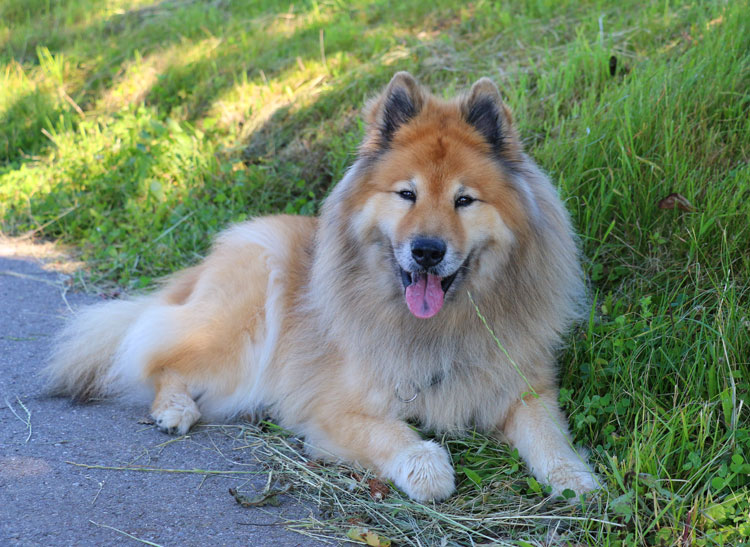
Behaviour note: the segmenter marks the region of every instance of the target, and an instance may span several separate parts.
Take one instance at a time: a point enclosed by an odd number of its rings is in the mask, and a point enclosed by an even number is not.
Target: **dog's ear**
[[[398,129],[417,115],[422,109],[425,98],[425,93],[415,78],[407,72],[402,71],[395,74],[383,92],[366,106],[364,116],[368,125],[366,139],[362,146],[367,151],[386,150]]]
[[[502,100],[499,90],[491,79],[484,77],[476,82],[461,103],[462,112],[466,121],[473,126],[490,146],[494,154],[501,158],[511,162],[519,160],[522,149],[517,133],[513,125],[511,113]]]

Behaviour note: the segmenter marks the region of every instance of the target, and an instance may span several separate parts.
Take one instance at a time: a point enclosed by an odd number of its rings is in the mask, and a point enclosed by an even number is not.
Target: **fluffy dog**
[[[483,77],[466,94],[447,102],[435,97],[403,71],[365,109],[366,133],[357,159],[326,200],[319,218],[271,216],[236,225],[220,235],[206,260],[171,277],[162,288],[147,297],[104,303],[84,310],[63,330],[48,370],[53,391],[85,400],[94,396],[143,393],[153,398],[151,413],[160,429],[183,434],[203,416],[213,421],[268,412],[288,428],[304,436],[313,455],[359,462],[374,469],[416,500],[444,499],[454,491],[454,474],[448,452],[436,442],[422,439],[406,422],[411,419],[432,430],[458,432],[474,426],[514,445],[538,480],[551,484],[556,494],[567,488],[580,493],[596,488],[596,480],[585,460],[574,451],[557,399],[555,354],[566,329],[579,317],[585,292],[577,249],[569,218],[550,181],[524,152],[509,113],[494,83]]]

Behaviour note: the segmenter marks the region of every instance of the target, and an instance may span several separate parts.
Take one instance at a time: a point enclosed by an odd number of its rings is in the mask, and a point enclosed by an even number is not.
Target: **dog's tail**
[[[108,394],[111,390],[111,370],[118,350],[129,329],[150,305],[152,298],[111,301],[83,308],[63,329],[58,336],[48,366],[42,371],[48,382],[49,394],[70,396],[76,400],[85,401],[94,397]]]

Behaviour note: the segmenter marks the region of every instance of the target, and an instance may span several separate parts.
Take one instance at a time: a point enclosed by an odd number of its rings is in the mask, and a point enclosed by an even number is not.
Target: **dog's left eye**
[[[465,196],[459,196],[455,201],[455,207],[465,207],[471,204],[475,201],[477,201],[475,199],[469,196],[463,195]]]
[[[413,191],[407,190],[403,190],[396,193],[403,199],[412,202],[416,201],[416,195]]]

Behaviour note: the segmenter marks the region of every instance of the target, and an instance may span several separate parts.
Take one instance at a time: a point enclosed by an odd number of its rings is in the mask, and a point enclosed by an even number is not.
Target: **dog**
[[[47,369],[51,391],[81,400],[110,395],[138,395],[152,398],[151,414],[160,430],[184,434],[202,417],[213,421],[266,413],[304,438],[311,456],[356,462],[376,471],[416,501],[443,500],[455,490],[455,479],[448,451],[434,440],[424,440],[407,422],[417,422],[430,431],[456,433],[475,427],[513,445],[538,480],[550,484],[555,495],[568,488],[579,494],[598,488],[595,474],[573,445],[557,401],[556,356],[565,333],[585,310],[586,294],[577,243],[568,215],[550,180],[524,151],[511,116],[494,82],[482,77],[466,93],[451,100],[438,99],[406,72],[399,72],[364,109],[365,133],[356,160],[323,203],[319,217],[268,216],[235,225],[219,235],[209,255],[199,264],[173,275],[153,294],[128,300],[106,302],[83,310],[63,329]]]

